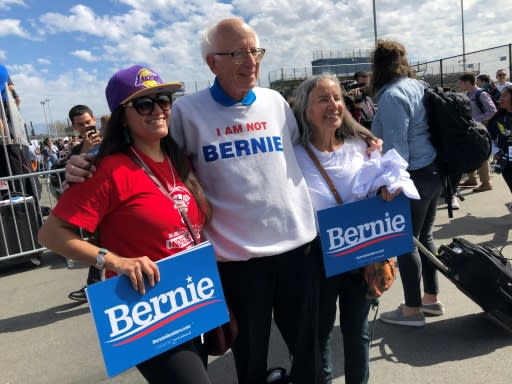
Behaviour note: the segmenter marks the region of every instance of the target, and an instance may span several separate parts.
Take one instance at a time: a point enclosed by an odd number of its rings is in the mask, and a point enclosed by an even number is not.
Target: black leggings
[[[207,359],[206,354],[201,353],[200,339],[195,339],[185,343],[141,363],[136,366],[139,371],[150,384],[209,384],[211,383],[206,371]]]
[[[437,201],[442,189],[442,182],[440,177],[437,173],[435,167],[432,165],[417,171],[410,171],[411,177],[420,195],[421,200],[411,200],[411,214],[413,230],[413,235],[428,249],[435,254],[436,250],[432,234],[432,229],[435,219],[437,208]],[[436,268],[428,260],[428,259],[415,248],[413,252],[398,257],[398,263],[404,294],[405,304],[410,307],[418,307],[422,306],[420,282],[423,278],[424,293],[436,295],[439,290]]]
[[[91,285],[97,282],[104,280],[104,272],[98,269],[93,266],[90,266],[89,269],[87,279],[86,281],[87,285]]]

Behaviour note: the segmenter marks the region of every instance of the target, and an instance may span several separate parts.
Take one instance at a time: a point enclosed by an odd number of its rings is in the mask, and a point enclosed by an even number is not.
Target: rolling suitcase
[[[435,265],[437,269],[496,321],[510,332],[512,332],[512,267],[509,261],[502,255],[500,251],[489,246],[481,246],[461,238],[456,238],[448,245],[442,245],[439,249],[436,257],[415,238],[414,241],[419,250],[423,254]]]

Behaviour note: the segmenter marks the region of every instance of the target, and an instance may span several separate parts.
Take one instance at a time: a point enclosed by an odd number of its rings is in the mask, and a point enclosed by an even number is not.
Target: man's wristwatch
[[[104,248],[100,248],[96,257],[96,265],[95,263],[94,267],[100,270],[103,270],[105,266],[105,256],[108,252],[108,250]]]

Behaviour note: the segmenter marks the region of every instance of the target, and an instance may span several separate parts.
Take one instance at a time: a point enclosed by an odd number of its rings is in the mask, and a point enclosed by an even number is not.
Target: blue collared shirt
[[[256,100],[256,96],[252,89],[248,91],[248,93],[240,100],[235,100],[230,97],[221,87],[217,78],[215,78],[214,84],[210,88],[210,92],[214,100],[220,104],[227,107],[232,106],[238,103],[245,105],[251,105]]]

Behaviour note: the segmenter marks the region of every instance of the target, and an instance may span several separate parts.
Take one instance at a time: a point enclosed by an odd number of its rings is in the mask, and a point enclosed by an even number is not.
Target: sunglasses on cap
[[[147,116],[153,113],[155,108],[155,104],[159,104],[157,105],[165,112],[170,110],[172,106],[172,93],[158,93],[155,98],[151,98],[147,96],[143,96],[132,100],[124,105],[125,108],[129,107],[133,107],[137,113],[143,116]]]

